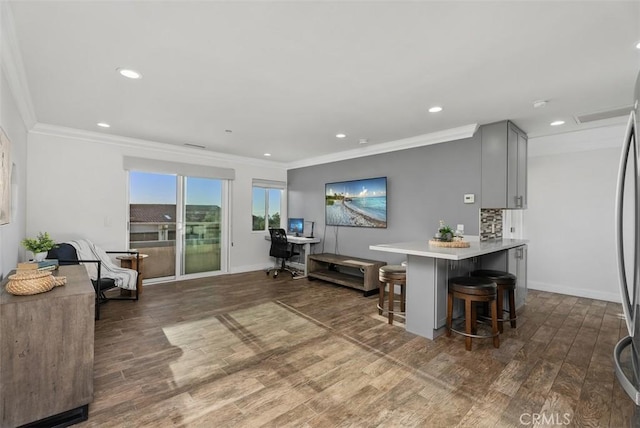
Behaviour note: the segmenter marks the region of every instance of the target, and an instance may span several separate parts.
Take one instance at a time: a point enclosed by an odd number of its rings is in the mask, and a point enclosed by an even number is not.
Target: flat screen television
[[[287,234],[298,236],[303,236],[304,230],[304,219],[302,218],[289,218],[288,221]]]
[[[325,225],[361,227],[387,228],[387,177],[382,177],[329,183],[325,183]]]

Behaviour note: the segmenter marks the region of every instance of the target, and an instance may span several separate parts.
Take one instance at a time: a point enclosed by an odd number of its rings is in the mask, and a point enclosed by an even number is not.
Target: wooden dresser
[[[83,265],[61,266],[55,274],[67,277],[67,284],[43,293],[30,296],[14,296],[5,291],[6,277],[0,287],[0,427],[14,427],[45,419],[42,426],[55,426],[64,421],[81,421],[88,417],[88,405],[93,399],[94,324],[95,308],[95,291]]]

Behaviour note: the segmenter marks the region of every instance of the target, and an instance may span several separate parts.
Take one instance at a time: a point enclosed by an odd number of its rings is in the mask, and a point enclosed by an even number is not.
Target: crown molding
[[[341,161],[356,158],[380,154],[451,141],[472,137],[478,129],[478,123],[445,130],[393,141],[340,152],[292,162],[285,164],[286,169],[293,169]]]
[[[615,125],[597,127],[545,136],[537,137],[529,137],[528,142],[528,157],[531,158],[542,156],[556,155],[606,149],[621,149],[627,125],[619,123]]]
[[[12,93],[21,116],[27,130],[31,129],[37,122],[35,111],[26,76],[25,69],[16,35],[12,12],[9,3],[5,1],[0,1],[0,65],[8,83],[9,88]]]
[[[247,165],[263,167],[285,169],[286,165],[280,162],[269,161],[234,155],[225,154],[197,148],[185,147],[164,143],[114,135],[109,135],[54,125],[40,123],[36,123],[29,133],[31,133],[78,140],[127,148],[135,148],[170,154],[191,155],[195,155],[200,158],[213,161],[226,162],[232,162]]]

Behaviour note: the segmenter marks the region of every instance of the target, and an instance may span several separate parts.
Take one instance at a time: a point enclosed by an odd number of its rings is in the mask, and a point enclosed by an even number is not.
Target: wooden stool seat
[[[399,265],[386,265],[379,268],[379,301],[377,307],[381,316],[386,310],[389,324],[393,324],[394,314],[404,315],[406,310],[406,267]],[[401,289],[401,294],[399,302],[400,310],[394,310],[395,296],[394,290],[395,285],[399,285]],[[384,305],[385,301],[385,288],[388,288],[388,301],[386,309]]]
[[[497,308],[499,316],[498,320],[499,324],[499,329],[501,333],[504,331],[504,322],[509,321],[512,328],[516,328],[516,323],[517,317],[515,303],[515,293],[517,280],[516,276],[508,272],[496,270],[476,270],[470,273],[471,277],[482,277],[487,278],[495,282],[497,286]],[[504,310],[504,295],[507,291],[509,302],[509,310]],[[505,320],[503,315],[505,312],[509,314],[509,318]]]
[[[493,344],[495,348],[499,348],[499,338],[497,302],[497,286],[495,282],[485,277],[457,277],[449,280],[447,310],[446,336],[450,337],[452,331],[465,336],[465,346],[467,350],[472,350],[472,338],[493,338]],[[478,302],[486,302],[490,304],[491,308],[491,320],[492,330],[490,335],[477,335],[477,314],[475,304]],[[465,328],[464,332],[453,328],[453,304],[455,298],[463,300],[465,305]]]

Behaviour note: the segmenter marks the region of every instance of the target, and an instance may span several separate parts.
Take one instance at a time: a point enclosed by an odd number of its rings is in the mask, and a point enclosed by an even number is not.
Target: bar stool
[[[385,298],[385,287],[388,288],[388,304],[386,310],[388,317],[388,323],[393,325],[394,314],[405,315],[406,307],[406,267],[399,265],[386,265],[379,268],[379,301],[377,307],[381,316],[385,310],[384,304]],[[394,291],[395,285],[400,285],[401,293],[399,303],[399,310],[394,310],[395,295]]]
[[[500,333],[503,333],[504,329],[503,324],[506,321],[510,321],[511,328],[516,328],[516,321],[517,319],[515,301],[515,292],[517,279],[516,276],[508,272],[493,270],[476,270],[470,273],[470,276],[477,277],[485,277],[495,282],[497,286],[497,305],[499,328]],[[505,291],[508,292],[509,306],[509,311],[504,310],[504,297]],[[508,320],[505,320],[503,315],[505,312],[509,314]]]
[[[457,277],[449,280],[447,309],[446,336],[450,337],[452,331],[458,334],[465,336],[465,346],[467,351],[472,350],[472,338],[493,338],[493,346],[499,349],[499,335],[497,313],[497,300],[496,302],[497,287],[496,283],[489,279],[482,277]],[[490,335],[477,335],[477,314],[475,304],[478,302],[486,302],[490,303],[491,309],[491,323],[492,327]],[[453,304],[455,298],[463,300],[465,305],[464,317],[465,319],[465,332],[453,328]]]

